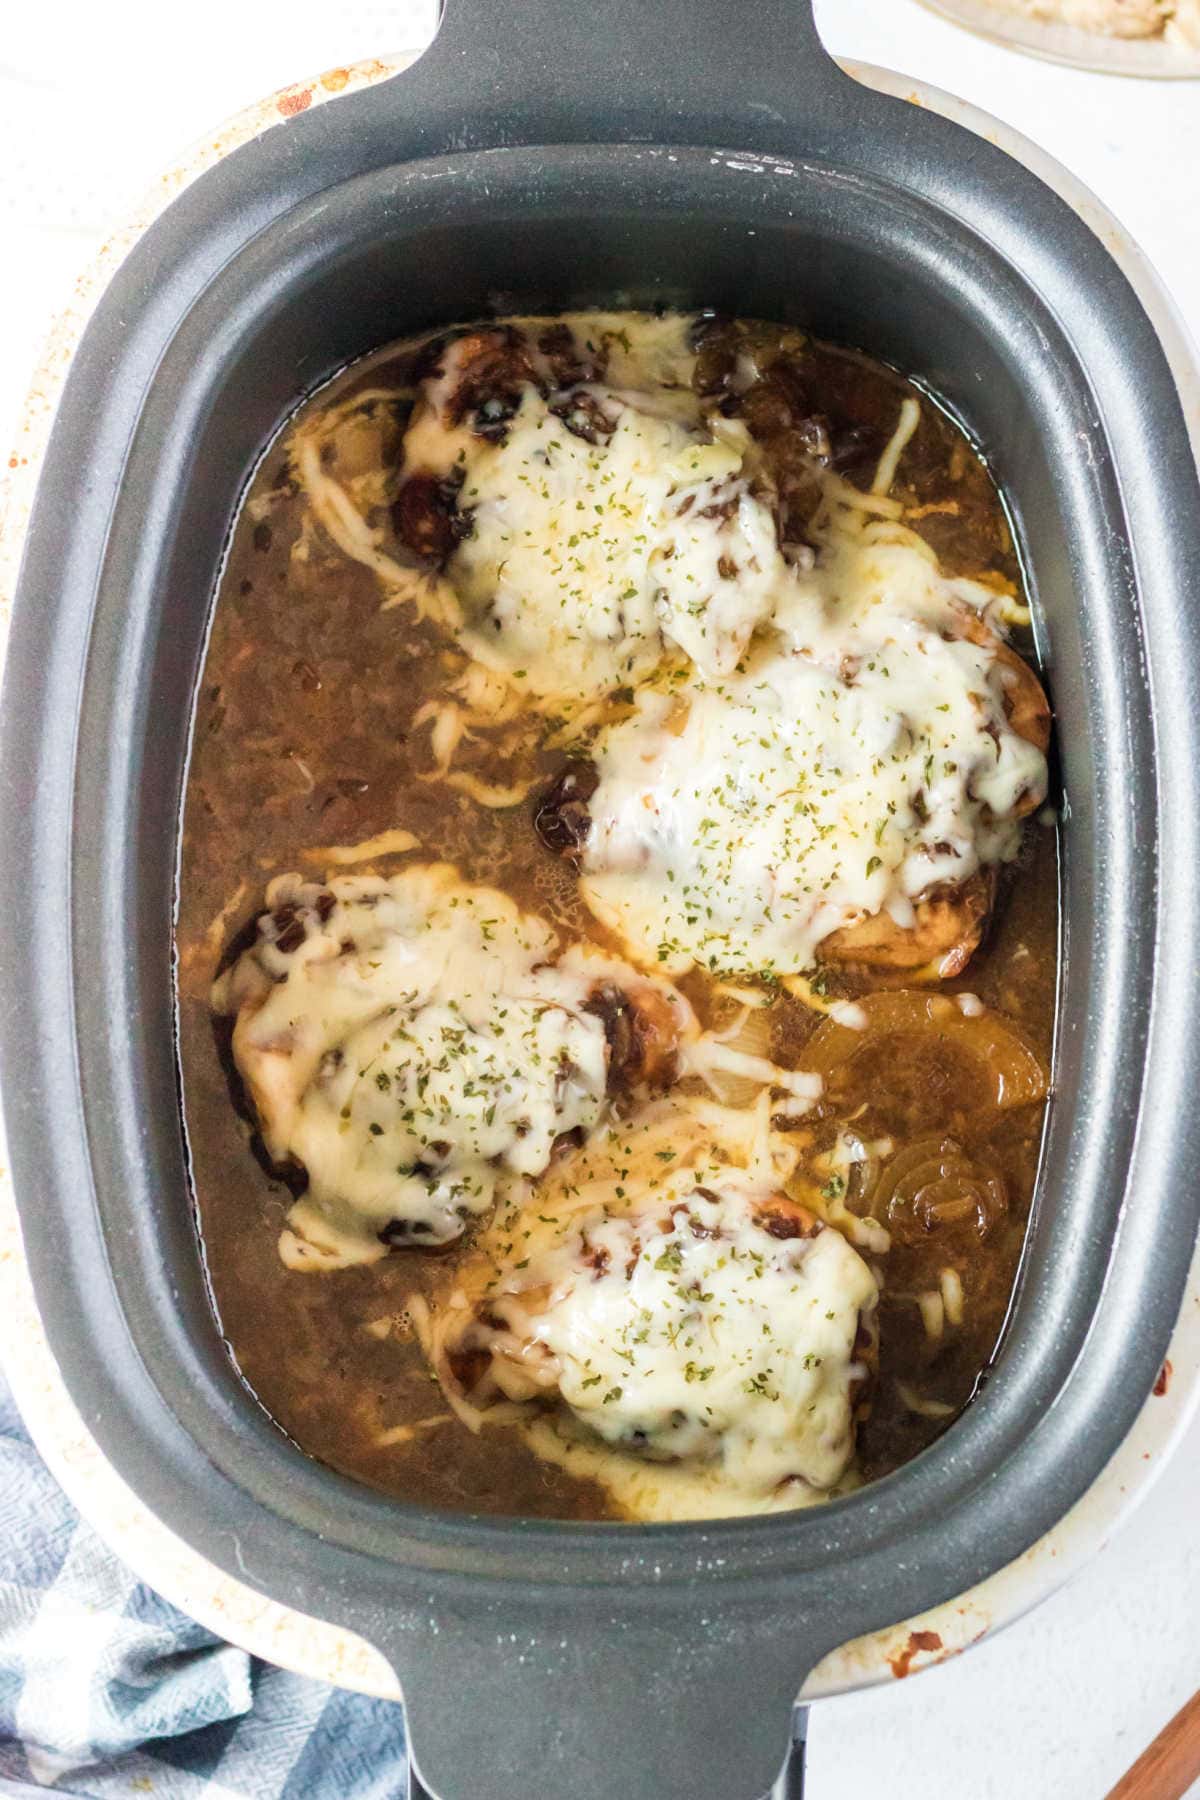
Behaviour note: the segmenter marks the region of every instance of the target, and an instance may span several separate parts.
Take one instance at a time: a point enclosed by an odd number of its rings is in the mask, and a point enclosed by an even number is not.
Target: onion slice
[[[1014,1023],[988,1007],[965,1015],[952,997],[904,989],[875,992],[856,1003],[867,1021],[864,1029],[853,1029],[830,1017],[820,1025],[804,1049],[807,1066],[827,1077],[883,1038],[917,1036],[937,1038],[976,1063],[988,1080],[990,1104],[1000,1112],[1044,1100],[1048,1087],[1048,1073],[1040,1057]]]
[[[908,1144],[890,1160],[869,1197],[869,1212],[901,1241],[918,1242],[936,1231],[966,1225],[982,1242],[1007,1207],[1007,1192],[1001,1175],[971,1155],[953,1139],[933,1137]],[[956,1290],[951,1282],[949,1311],[961,1310],[961,1283]]]

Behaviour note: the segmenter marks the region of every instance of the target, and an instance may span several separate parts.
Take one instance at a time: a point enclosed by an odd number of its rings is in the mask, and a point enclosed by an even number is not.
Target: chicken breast
[[[965,882],[936,889],[913,906],[911,919],[902,923],[886,912],[875,913],[834,931],[821,941],[817,951],[820,962],[873,970],[925,971],[947,980],[963,971],[980,943],[990,915],[997,880],[992,870],[975,874]]]
[[[855,1416],[871,1371],[877,1283],[868,1265],[843,1237],[775,1187],[764,1169],[732,1166],[692,1142],[686,1120],[672,1122],[665,1102],[657,1119],[578,1154],[539,1197],[535,1222],[520,1221],[520,1257],[497,1255],[451,1350],[451,1362],[475,1391],[556,1407],[562,1442],[591,1458],[590,1471],[619,1491],[646,1491],[629,1461],[679,1465],[666,1491],[677,1491],[680,1477],[699,1481],[711,1503],[732,1511],[805,1504],[826,1494],[844,1477],[853,1453]],[[534,1447],[554,1455],[543,1425]],[[644,1183],[638,1174],[649,1156],[656,1173]]]
[[[694,361],[688,320],[636,316],[608,335],[602,316],[525,331],[514,325],[466,334],[441,346],[405,438],[402,480],[393,516],[398,534],[408,549],[445,573],[463,608],[460,640],[473,656],[540,704],[568,709],[647,676],[671,649],[713,675],[731,672],[787,575],[769,496],[753,482],[750,440],[742,423],[705,413],[689,379]]]
[[[535,825],[548,847],[577,861],[586,902],[640,964],[677,973],[693,965],[742,974],[797,975],[820,961],[955,975],[978,946],[994,895],[996,866],[1017,852],[1021,819],[1044,798],[1051,713],[1036,675],[922,553],[905,543],[850,541],[836,546],[812,573],[806,603],[798,585],[764,641],[718,684],[690,675],[652,684],[635,695],[631,714],[600,730],[586,759],[570,763],[535,808]]]
[[[580,1141],[605,1117],[611,1097],[643,1094],[672,1080],[679,1033],[689,1025],[690,1010],[671,990],[578,947],[561,956],[554,931],[496,890],[467,884],[450,865],[412,866],[396,877],[341,878],[322,885],[286,875],[271,884],[255,943],[220,980],[214,998],[219,1010],[236,1014],[232,1049],[272,1159],[304,1170],[308,1187],[290,1212],[280,1251],[291,1266],[320,1269],[376,1260],[394,1244],[446,1245],[492,1206],[499,1184],[539,1176],[563,1143]]]

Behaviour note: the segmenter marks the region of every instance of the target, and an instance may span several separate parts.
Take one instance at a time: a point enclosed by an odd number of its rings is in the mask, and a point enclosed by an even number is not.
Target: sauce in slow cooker
[[[266,455],[243,501],[219,591],[198,699],[184,807],[178,928],[180,1037],[184,1100],[201,1234],[215,1307],[238,1370],[270,1415],[310,1455],[387,1492],[431,1507],[552,1517],[620,1517],[606,1489],[541,1460],[518,1430],[500,1425],[474,1436],[446,1406],[410,1322],[410,1296],[445,1297],[479,1229],[437,1252],[401,1246],[369,1265],[306,1274],[285,1268],[276,1244],[304,1175],[270,1163],[231,1054],[232,1021],[213,1012],[212,981],[251,942],[267,884],[276,875],[390,874],[414,859],[454,863],[465,881],[494,885],[571,941],[626,950],[582,899],[576,864],[548,850],[534,819],[564,767],[561,711],[528,709],[510,729],[465,738],[455,766],[521,797],[499,807],[439,778],[427,721],[461,678],[468,658],[444,620],[381,588],[379,573],[320,525],[296,450],[308,429],[323,471],[354,497],[375,551],[411,566],[398,500],[405,433],[418,384],[438,346],[394,346],[347,371],[314,396]],[[784,1068],[806,1068],[816,1033],[827,1057],[824,1094],[799,1125],[806,1172],[838,1213],[869,1214],[888,1229],[891,1246],[879,1256],[878,1367],[858,1430],[857,1470],[871,1480],[933,1442],[969,1401],[1001,1332],[1022,1247],[1040,1151],[1045,1089],[1027,1071],[1049,1068],[1057,962],[1057,868],[1054,830],[1030,820],[1017,857],[1002,864],[984,938],[961,972],[940,981],[845,960],[819,965],[807,996],[769,979],[770,1057]],[[985,466],[952,420],[894,372],[859,354],[806,340],[792,329],[710,320],[698,332],[695,385],[728,393],[789,513],[780,528],[802,545],[814,500],[813,459],[842,482],[869,491],[906,399],[921,407],[889,486],[904,525],[930,546],[946,576],[978,579],[1019,606],[1022,579],[1002,506]],[[678,981],[703,1027],[725,1028],[739,1011],[717,974],[695,967]],[[406,832],[420,848],[340,863],[328,851]],[[853,1003],[835,1054],[828,1007]],[[731,373],[749,362],[761,377],[747,386]],[[585,754],[604,710],[570,752]],[[963,996],[948,1010],[929,1007],[934,996]],[[1013,647],[1032,655],[1019,622]]]

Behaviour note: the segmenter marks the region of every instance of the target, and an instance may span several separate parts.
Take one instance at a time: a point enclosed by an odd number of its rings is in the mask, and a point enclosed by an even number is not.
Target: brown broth
[[[300,854],[311,846],[354,843],[397,825],[413,831],[427,856],[456,862],[466,878],[496,884],[559,926],[565,939],[603,935],[577,899],[571,867],[550,857],[532,829],[530,804],[496,812],[419,775],[429,769],[428,734],[411,729],[415,711],[446,684],[447,640],[405,607],[383,611],[377,579],[311,528],[281,439],[265,457],[242,506],[220,588],[199,692],[184,809],[178,930],[181,1064],[199,1220],[212,1295],[234,1362],[267,1411],[310,1455],[387,1492],[431,1507],[552,1517],[612,1517],[605,1492],[539,1462],[510,1429],[472,1436],[455,1420],[381,1446],[380,1436],[446,1411],[415,1342],[366,1329],[403,1311],[407,1294],[445,1279],[458,1252],[397,1251],[378,1264],[320,1276],[287,1272],[275,1244],[293,1193],[265,1163],[229,1054],[229,1026],[210,1012],[212,975],[246,939],[270,876],[304,864]],[[991,1357],[1009,1303],[1039,1158],[1042,1105],[996,1114],[980,1108],[973,1073],[920,1045],[911,1056],[864,1058],[846,1103],[862,1136],[890,1134],[898,1146],[950,1137],[979,1170],[1003,1178],[1008,1208],[982,1242],[969,1225],[940,1228],[921,1241],[895,1244],[884,1263],[879,1381],[859,1439],[859,1465],[868,1477],[889,1471],[930,1443],[949,1421],[912,1413],[898,1392],[898,1381],[961,1411]],[[1054,832],[1031,824],[1020,861],[1005,873],[988,940],[949,991],[971,992],[1015,1021],[1049,1064],[1057,965],[1057,874]],[[1020,574],[1002,506],[984,464],[948,416],[926,400],[893,489],[950,574],[996,573],[1019,586]],[[842,474],[866,484],[910,384],[859,354],[811,344],[798,354],[808,390],[846,446]],[[411,380],[412,348],[386,351],[336,378],[300,415]],[[911,1296],[935,1285],[947,1261],[959,1268],[966,1299],[964,1326],[932,1343]],[[817,1020],[798,1000],[776,1002],[775,1057],[797,1064]],[[396,455],[405,410],[375,404],[367,410],[385,459]],[[840,971],[824,977],[829,994],[851,996],[902,983]],[[703,1017],[715,1014],[706,977],[684,984]]]

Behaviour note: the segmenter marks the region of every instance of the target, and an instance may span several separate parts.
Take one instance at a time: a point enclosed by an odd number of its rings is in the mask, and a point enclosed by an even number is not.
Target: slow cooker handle
[[[762,1800],[806,1800],[806,1761],[808,1718],[808,1706],[797,1706],[793,1716],[792,1735],[785,1764],[769,1795]],[[403,1800],[439,1800],[424,1785],[417,1772],[413,1758],[408,1756],[406,1790]]]
[[[537,143],[627,143],[704,144],[787,155],[801,121],[810,147],[826,119],[831,132],[844,125],[847,107],[863,104],[864,90],[843,74],[821,44],[810,0],[757,0],[743,7],[726,0],[513,0],[446,0],[436,38],[419,62],[396,81],[405,131],[415,130],[426,154]]]
[[[381,1619],[369,1635],[395,1667],[403,1691],[415,1788],[438,1800],[699,1800],[797,1800],[803,1792],[803,1719],[793,1728],[793,1706],[803,1679],[824,1653],[853,1630],[835,1593],[819,1592],[820,1625],[772,1583],[755,1604],[728,1605],[714,1576],[700,1574],[688,1597],[653,1599],[653,1558],[631,1548],[631,1593],[608,1602],[578,1591],[570,1604],[546,1589],[517,1601],[482,1591],[451,1612],[436,1608],[420,1619]]]

